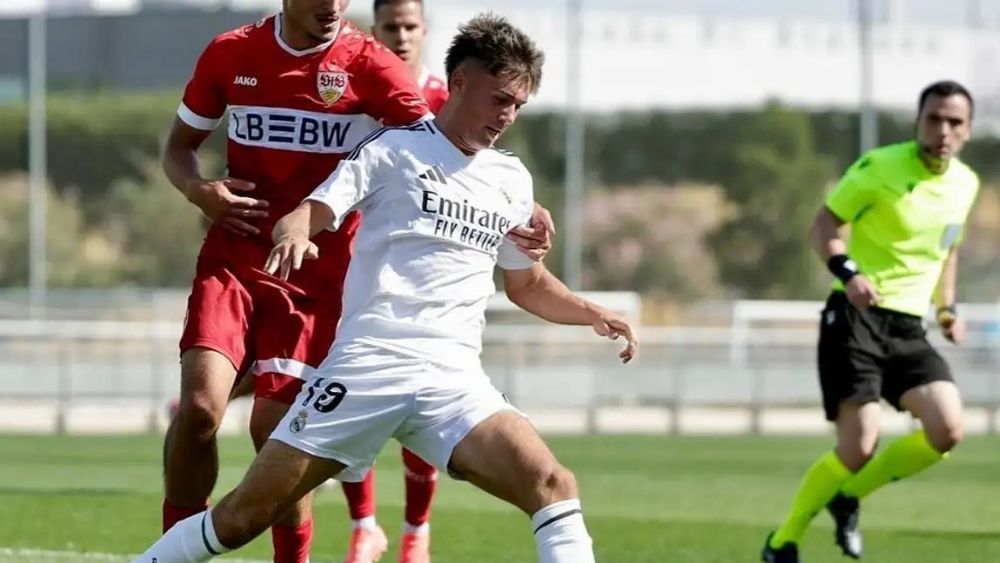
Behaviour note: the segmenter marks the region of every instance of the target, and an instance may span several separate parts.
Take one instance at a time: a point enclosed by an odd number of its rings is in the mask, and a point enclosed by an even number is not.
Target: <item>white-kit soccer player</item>
[[[358,146],[310,197],[276,225],[273,248],[265,269],[284,277],[318,252],[309,238],[326,228],[336,228],[351,210],[363,213],[345,286],[344,309],[335,343],[253,463],[240,485],[210,510],[180,522],[135,561],[146,563],[200,562],[245,544],[262,532],[299,498],[333,475],[346,480],[361,480],[386,442],[393,437],[426,460],[529,513],[541,563],[593,563],[592,543],[583,520],[574,475],[558,462],[529,422],[492,386],[479,361],[486,303],[494,291],[493,267],[501,266],[507,295],[522,308],[552,322],[592,326],[600,336],[628,339],[620,359],[630,361],[636,352],[637,340],[626,320],[573,294],[541,265],[521,256],[504,237],[509,228],[528,222],[532,207],[532,178],[518,158],[491,148],[539,85],[543,55],[527,36],[496,15],[480,15],[461,27],[445,60],[452,95],[434,122],[380,130]]]

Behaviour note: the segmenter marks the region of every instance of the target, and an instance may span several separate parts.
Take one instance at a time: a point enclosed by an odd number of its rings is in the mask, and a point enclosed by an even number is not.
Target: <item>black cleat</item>
[[[859,526],[860,509],[858,498],[845,496],[839,493],[826,505],[836,525],[835,541],[845,556],[855,559],[860,559],[863,551],[863,541]]]
[[[799,563],[797,544],[791,543],[786,543],[777,549],[771,547],[770,542],[774,534],[773,531],[767,538],[761,553],[761,561],[765,563]]]

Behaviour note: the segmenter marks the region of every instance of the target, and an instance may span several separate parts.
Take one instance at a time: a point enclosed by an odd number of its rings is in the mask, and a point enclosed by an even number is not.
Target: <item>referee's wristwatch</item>
[[[952,304],[938,307],[936,315],[936,319],[939,325],[947,327],[954,323],[958,316],[957,308],[956,304]]]

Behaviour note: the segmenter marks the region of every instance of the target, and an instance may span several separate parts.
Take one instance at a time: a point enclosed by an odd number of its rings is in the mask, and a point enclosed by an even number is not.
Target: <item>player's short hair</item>
[[[968,100],[970,107],[970,119],[974,112],[974,101],[972,96],[968,89],[958,82],[951,80],[942,80],[929,85],[921,91],[918,103],[918,116],[922,113],[927,101],[931,96],[944,97],[955,95],[959,95],[963,96]]]
[[[504,17],[488,12],[476,16],[459,27],[459,32],[453,39],[448,49],[445,61],[446,74],[449,79],[462,62],[468,59],[473,59],[481,63],[490,74],[506,79],[525,81],[531,93],[535,93],[540,85],[544,60],[544,54],[526,34],[511,24]]]
[[[421,5],[421,10],[423,10],[423,0],[374,0],[373,5],[373,13],[377,13],[381,7],[388,5],[403,4],[411,2],[415,2]]]

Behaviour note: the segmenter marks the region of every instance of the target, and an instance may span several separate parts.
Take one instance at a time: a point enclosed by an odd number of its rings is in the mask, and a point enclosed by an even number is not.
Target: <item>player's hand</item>
[[[521,252],[536,262],[542,261],[552,247],[552,238],[555,233],[555,227],[551,215],[547,209],[536,203],[534,209],[529,226],[517,226],[508,233],[508,238],[515,242]]]
[[[957,345],[961,344],[965,340],[967,332],[966,329],[966,324],[963,318],[954,315],[948,312],[943,312],[938,315],[938,322],[945,338],[951,342]]]
[[[278,240],[269,255],[265,265],[265,272],[287,281],[291,271],[300,269],[304,259],[316,259],[320,255],[317,245],[308,239],[300,236],[284,236]]]
[[[593,329],[599,335],[615,340],[622,336],[626,338],[626,347],[620,352],[619,356],[625,364],[631,361],[637,352],[638,340],[629,323],[622,317],[606,310],[598,310],[595,318],[592,322]]]
[[[859,274],[852,277],[845,285],[846,294],[852,305],[861,310],[877,305],[881,298],[874,286],[864,275]]]
[[[260,234],[260,230],[249,222],[254,219],[267,218],[267,201],[236,194],[249,192],[255,189],[253,182],[227,177],[219,180],[208,180],[195,183],[184,190],[189,200],[200,208],[207,217],[224,228],[241,236]]]

